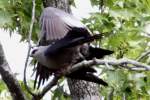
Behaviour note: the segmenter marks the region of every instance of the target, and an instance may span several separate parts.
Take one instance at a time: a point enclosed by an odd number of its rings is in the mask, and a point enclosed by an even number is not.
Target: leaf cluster
[[[148,36],[149,32],[144,28],[148,25],[149,25],[150,17],[150,2],[147,0],[104,0],[103,3],[103,11],[102,13],[100,8],[99,11],[95,13],[91,13],[91,17],[87,18],[89,19],[84,19],[83,22],[88,26],[90,30],[94,33],[98,32],[104,35],[103,39],[97,42],[100,47],[106,48],[114,51],[113,57],[118,58],[128,58],[135,59],[135,60],[143,53],[149,50],[150,37]],[[112,99],[116,100],[120,100],[125,96],[127,100],[136,100],[140,98],[143,100],[148,100],[150,94],[149,79],[150,75],[149,72],[143,72],[141,71],[137,72],[124,69],[122,69],[118,66],[114,66],[112,71],[109,69],[105,67],[104,68],[102,72],[104,75],[105,80],[110,84],[110,88],[102,88],[102,90],[104,94],[107,98],[111,90],[113,90],[113,95]],[[94,6],[98,7],[102,1],[103,0],[91,0],[92,4],[92,6]],[[150,59],[148,56],[141,60],[144,63],[150,64]]]

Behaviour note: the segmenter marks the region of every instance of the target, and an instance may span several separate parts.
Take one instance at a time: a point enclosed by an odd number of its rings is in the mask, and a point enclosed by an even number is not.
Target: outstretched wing
[[[48,8],[45,8],[41,16],[40,21],[41,31],[40,38],[46,37],[46,40],[51,41],[59,39],[64,37],[72,27],[85,28],[86,28],[80,21],[70,14],[67,13],[59,9],[51,7],[46,7]]]
[[[83,80],[87,81],[92,82],[106,86],[108,86],[107,82],[104,81],[97,76],[93,74],[97,71],[93,68],[89,67],[85,68],[83,68],[76,71],[68,75],[65,76],[73,79]]]
[[[35,75],[34,88],[38,87],[37,88],[37,90],[40,86],[42,82],[43,85],[46,79],[46,82],[51,74],[52,74],[50,70],[49,69],[38,62],[37,61],[37,65],[34,70],[35,71]],[[37,83],[38,83],[38,84],[37,85]]]
[[[96,35],[85,37],[81,36],[83,37],[73,37],[70,35],[71,36],[67,36],[57,41],[52,45],[51,44],[45,52],[45,56],[50,57],[53,55],[54,55],[59,51],[64,50],[62,49],[73,47],[84,44],[84,43],[88,43],[94,41],[96,39],[102,38],[101,37],[101,35]]]

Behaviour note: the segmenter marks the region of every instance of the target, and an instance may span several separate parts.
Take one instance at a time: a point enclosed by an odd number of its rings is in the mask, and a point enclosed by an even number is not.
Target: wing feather
[[[49,76],[52,74],[50,70],[46,67],[42,65],[39,63],[37,63],[37,66],[35,70],[36,74],[35,76],[34,87],[35,89],[37,86],[37,90],[39,88],[41,84],[44,84],[45,80],[48,80]]]
[[[72,27],[82,27],[87,28],[83,25],[85,24],[83,24],[73,16],[61,10],[54,8],[50,7],[46,7],[48,8],[45,8],[41,16],[40,21],[41,30],[41,34],[40,36],[46,35],[46,40],[51,41],[59,39],[64,37]]]

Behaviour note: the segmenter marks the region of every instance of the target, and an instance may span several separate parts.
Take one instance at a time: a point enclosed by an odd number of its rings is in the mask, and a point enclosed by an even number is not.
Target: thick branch
[[[22,90],[21,89],[21,88],[17,80],[13,74],[6,60],[3,49],[1,43],[0,44],[0,73],[4,82],[5,82],[12,96],[13,100],[27,100]]]
[[[67,12],[71,12],[69,5],[69,0],[42,0],[43,2],[44,8],[49,7],[49,6],[61,9]]]
[[[68,70],[67,73],[68,74],[69,74],[79,69],[84,67],[88,67],[96,65],[105,65],[106,64],[114,66],[118,66],[129,69],[130,70],[139,70],[137,69],[142,70],[148,70],[146,71],[150,70],[150,66],[143,63],[138,62],[134,60],[128,59],[122,58],[124,59],[117,59],[119,60],[115,59],[107,60],[106,59],[102,60],[98,59],[88,60],[90,61],[84,61],[73,66],[72,69]]]

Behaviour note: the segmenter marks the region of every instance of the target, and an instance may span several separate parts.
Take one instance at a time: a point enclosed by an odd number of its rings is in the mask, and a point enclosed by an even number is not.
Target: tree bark
[[[100,100],[100,94],[98,90],[98,88],[99,88],[97,84],[90,82],[79,80],[68,79],[68,84],[70,91],[72,99],[73,100]],[[50,6],[58,8],[70,13],[71,11],[69,5],[69,1],[67,0],[43,0],[43,4],[45,8],[46,7]]]
[[[6,59],[4,53],[1,43],[0,41],[0,73],[2,77],[2,79],[6,84],[10,92],[13,99],[14,100],[27,100],[22,90],[21,89],[21,88],[17,80],[12,72]]]
[[[100,100],[100,94],[98,90],[98,85],[95,83],[85,81],[81,80],[78,80],[68,79],[68,84],[71,95],[72,100]]]
[[[45,8],[50,6],[53,7],[58,8],[70,13],[71,9],[70,11],[69,2],[68,0],[43,0],[43,5]]]

